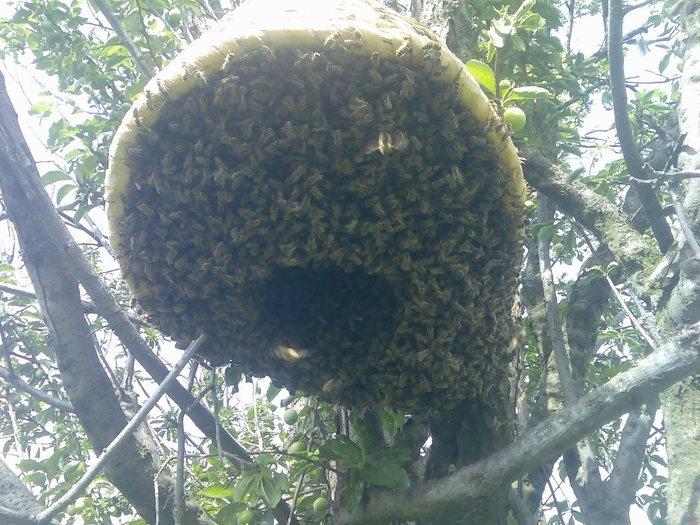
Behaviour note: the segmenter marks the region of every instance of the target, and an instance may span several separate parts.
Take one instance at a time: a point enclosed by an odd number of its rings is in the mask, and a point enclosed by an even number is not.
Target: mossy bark
[[[667,493],[669,523],[685,524],[696,523],[699,517],[698,500],[700,493],[700,428],[697,423],[700,416],[700,375],[685,380],[666,392],[662,398],[669,462],[669,479]],[[696,151],[681,156],[679,168],[685,170],[697,170],[700,166],[700,116],[697,109],[700,102],[700,1],[686,1],[683,16],[687,36],[684,60],[681,102],[679,108],[679,120],[682,133],[687,133],[685,143]],[[697,323],[700,319],[700,263],[686,245],[680,256],[680,278],[658,323],[669,331]],[[693,179],[685,185],[685,208],[691,228],[696,238],[700,237],[700,181]]]

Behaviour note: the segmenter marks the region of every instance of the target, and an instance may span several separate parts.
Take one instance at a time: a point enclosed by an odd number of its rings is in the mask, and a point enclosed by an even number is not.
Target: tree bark
[[[55,253],[54,241],[45,226],[37,222],[34,206],[53,207],[46,192],[29,183],[31,177],[38,179],[38,172],[20,130],[16,115],[5,90],[4,77],[0,76],[0,186],[9,215],[16,229],[25,264],[36,291],[39,304],[55,348],[59,370],[71,403],[87,434],[92,447],[98,454],[117,436],[127,421],[111,384],[95,352],[92,332],[83,315],[78,284],[63,254]],[[154,486],[155,475],[159,468],[158,459],[150,454],[147,448],[132,437],[108,463],[106,469],[109,478],[148,523],[156,522],[156,504]],[[159,513],[160,523],[172,523],[172,484],[166,476],[160,476],[159,483],[161,496]],[[185,523],[197,524],[197,510],[192,508]]]
[[[669,476],[667,494],[669,523],[688,524],[698,523],[700,516],[698,501],[700,497],[700,427],[697,422],[700,417],[700,376],[695,376],[687,379],[663,394],[662,398],[669,465]],[[698,111],[700,99],[700,2],[696,0],[685,1],[683,16],[687,37],[683,65],[682,92],[679,108],[680,133],[687,133],[685,144],[694,149],[693,153],[680,155],[679,170],[697,170],[700,166],[700,115]],[[688,325],[700,320],[700,262],[686,245],[680,255],[680,279],[672,294],[663,316],[659,316],[661,328],[667,333],[671,329]],[[685,196],[684,207],[688,216],[689,225],[697,239],[700,235],[700,179],[691,179],[684,184]]]

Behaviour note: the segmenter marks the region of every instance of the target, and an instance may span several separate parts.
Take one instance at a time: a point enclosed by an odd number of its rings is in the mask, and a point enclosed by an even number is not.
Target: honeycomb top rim
[[[121,197],[131,185],[131,171],[126,164],[129,150],[137,145],[142,128],[152,126],[159,120],[167,102],[178,101],[199,85],[203,74],[205,78],[221,70],[225,60],[237,61],[246,54],[267,46],[273,50],[300,47],[324,49],[324,42],[333,35],[340,39],[357,38],[354,33],[358,33],[363,44],[361,48],[346,49],[349,54],[368,57],[377,51],[382,58],[396,58],[399,48],[410,44],[410,64],[417,65],[422,60],[424,46],[437,44],[444,70],[441,81],[447,84],[459,82],[459,102],[485,129],[488,123],[498,117],[485,95],[464,64],[431,32],[417,23],[394,12],[363,0],[336,0],[319,3],[312,0],[255,0],[244,4],[225,17],[212,28],[186,48],[148,83],[125,116],[111,143],[105,185],[105,196],[111,244],[117,251],[121,239],[118,224],[125,212]],[[491,129],[484,137],[498,151],[499,163],[510,176],[502,202],[511,216],[518,216],[526,194],[523,173],[516,149],[510,138]]]

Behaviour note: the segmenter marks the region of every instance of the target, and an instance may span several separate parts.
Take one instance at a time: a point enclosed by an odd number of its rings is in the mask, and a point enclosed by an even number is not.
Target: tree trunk
[[[669,476],[667,494],[669,524],[696,524],[700,518],[698,510],[698,499],[700,495],[700,427],[697,422],[700,417],[700,395],[699,376],[687,379],[664,393],[662,397],[669,464]],[[683,16],[687,36],[684,60],[681,101],[679,107],[680,133],[687,133],[685,144],[694,149],[690,153],[682,154],[679,160],[679,170],[697,170],[700,166],[700,81],[700,4],[699,0],[690,0],[685,3]],[[660,320],[661,327],[675,327],[686,326],[700,321],[700,263],[687,244],[680,254],[680,279],[670,299],[664,315]],[[692,179],[684,185],[685,197],[684,207],[688,216],[688,221],[696,239],[700,237],[700,179]]]

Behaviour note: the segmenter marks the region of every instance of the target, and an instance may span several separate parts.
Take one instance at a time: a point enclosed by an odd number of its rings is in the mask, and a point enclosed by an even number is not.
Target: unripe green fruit
[[[499,90],[502,92],[509,90],[511,86],[511,84],[510,80],[504,79],[499,82]]]
[[[565,246],[561,243],[557,243],[553,245],[553,251],[556,256],[561,255],[565,249]]]
[[[70,516],[74,516],[78,513],[77,512],[76,506],[71,504],[72,505],[68,505],[65,512]]]
[[[84,497],[81,497],[76,500],[75,504],[75,508],[79,511],[83,512],[86,508],[88,503],[88,499]]]
[[[526,120],[526,116],[523,110],[519,108],[515,107],[510,107],[505,110],[503,117],[505,122],[510,125],[513,131],[516,131],[524,127]]]
[[[288,452],[292,454],[298,454],[306,451],[306,447],[304,443],[300,441],[299,441],[292,443],[289,447]]]
[[[297,422],[298,418],[298,414],[296,410],[295,410],[291,408],[285,411],[283,417],[284,422],[289,425],[293,425]]]
[[[237,520],[239,525],[249,524],[253,523],[255,517],[252,511],[248,510],[243,510],[237,514]]]
[[[319,497],[314,501],[313,506],[314,510],[317,514],[322,515],[326,513],[328,506],[328,501],[327,499],[323,497]]]

